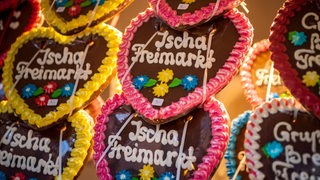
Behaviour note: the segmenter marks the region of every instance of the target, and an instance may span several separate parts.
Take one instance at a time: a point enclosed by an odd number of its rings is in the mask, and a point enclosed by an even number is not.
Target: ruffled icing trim
[[[227,146],[228,137],[229,129],[228,125],[229,117],[227,112],[223,104],[214,98],[212,96],[204,105],[204,111],[207,111],[212,121],[211,127],[212,129],[212,138],[210,146],[207,150],[207,154],[202,158],[202,163],[198,164],[197,170],[194,171],[192,175],[194,180],[199,180],[208,179],[213,171],[218,165],[220,161]],[[93,158],[96,163],[99,160],[105,149],[106,145],[104,142],[105,138],[106,124],[109,120],[109,115],[116,109],[122,105],[129,104],[123,93],[121,94],[115,94],[113,97],[106,101],[105,105],[102,108],[102,113],[97,118],[97,122],[94,128],[95,132],[93,139],[94,141],[94,151]],[[100,179],[114,179],[110,172],[108,161],[104,157],[97,167],[97,174]]]
[[[245,111],[245,112],[232,121],[230,135],[226,152],[224,156],[224,157],[226,160],[227,175],[228,175],[230,179],[232,179],[236,171],[237,167],[236,161],[235,156],[236,158],[235,149],[236,151],[237,138],[239,135],[242,129],[246,127],[245,126],[247,123],[249,119],[249,117],[252,113],[252,111]]]
[[[258,150],[261,149],[259,142],[260,137],[259,132],[262,127],[260,126],[265,118],[269,116],[270,114],[274,114],[278,112],[283,112],[296,111],[301,109],[299,104],[292,98],[283,98],[279,99],[273,99],[270,101],[264,103],[257,107],[250,117],[246,127],[245,140],[244,144],[246,157],[246,164],[249,169],[249,179],[263,179],[267,177],[264,173],[259,170],[264,165],[259,161],[261,156],[259,156]]]
[[[300,7],[305,4],[308,0],[287,0],[275,18],[271,28],[271,33],[269,39],[271,43],[270,50],[273,54],[272,54],[271,58],[274,62],[275,67],[279,70],[281,77],[285,83],[286,86],[298,101],[302,104],[308,109],[312,111],[320,119],[320,98],[316,95],[312,93],[309,89],[302,84],[302,80],[298,76],[297,71],[293,69],[289,61],[289,58],[287,54],[285,45],[283,43],[284,39],[286,39],[285,34],[287,31],[287,24],[289,24],[291,17],[302,8]]]
[[[66,21],[60,18],[50,6],[51,6],[49,0],[42,0],[41,3],[41,8],[46,20],[49,24],[55,28],[56,28],[63,34],[70,34],[70,31],[76,31],[72,33],[74,34],[84,29],[88,24],[90,20],[92,12],[92,10],[91,10],[85,15],[81,15],[77,18],[74,18],[70,21]],[[126,6],[130,4],[133,0],[108,0],[103,3],[103,4],[98,6],[97,8],[91,24],[94,25],[98,22],[94,21],[99,21],[106,20],[114,15],[113,11],[119,11]],[[123,4],[124,7],[120,8],[118,7]],[[84,28],[82,28],[77,30],[75,29],[82,27]],[[108,18],[108,14],[110,15]]]
[[[160,18],[167,22],[168,25],[174,28],[178,28],[181,26],[194,26],[211,19],[223,13],[224,12],[233,8],[240,5],[240,3],[244,0],[221,0],[215,13],[213,15],[216,4],[217,3],[209,3],[209,5],[198,10],[192,13],[188,12],[181,15],[177,15],[177,11],[172,9],[166,1],[169,1],[167,0],[148,0],[149,3],[154,10]]]
[[[27,121],[30,125],[35,125],[40,128],[50,125],[70,113],[70,111],[81,108],[83,104],[90,100],[93,93],[99,90],[102,85],[109,84],[112,79],[116,74],[116,60],[119,49],[118,47],[121,40],[121,32],[111,26],[103,24],[99,24],[93,28],[88,28],[84,31],[74,36],[69,36],[68,38],[59,34],[52,28],[42,28],[34,29],[19,37],[10,50],[3,69],[3,80],[4,90],[10,103],[15,110],[16,113],[20,115],[22,120]],[[31,110],[18,93],[17,89],[13,89],[10,96],[9,96],[11,89],[14,85],[13,78],[13,63],[20,47],[21,47],[26,43],[34,38],[44,38],[53,39],[60,44],[67,44],[73,41],[77,38],[81,38],[90,34],[97,34],[103,37],[107,42],[108,51],[105,53],[106,57],[101,61],[102,65],[98,68],[98,72],[91,76],[89,81],[84,84],[83,87],[77,90],[74,97],[72,109],[70,109],[70,103],[69,99],[66,103],[62,103],[57,107],[55,112],[52,111],[43,117]]]
[[[9,104],[7,100],[3,100],[1,101],[0,102],[0,113],[13,113],[13,110]]]
[[[244,91],[244,94],[247,100],[253,108],[254,108],[258,106],[264,102],[264,99],[260,98],[255,88],[254,83],[252,80],[251,69],[252,71],[252,66],[257,56],[263,52],[265,52],[269,51],[269,49],[270,43],[268,39],[264,39],[254,44],[252,48],[250,49],[248,54],[245,59],[240,69],[241,84]]]
[[[32,12],[30,15],[30,17],[26,26],[23,31],[24,32],[31,30],[33,28],[41,26],[43,22],[42,16],[40,12],[40,4],[39,0],[27,0],[26,4],[27,3],[30,3],[32,8]],[[7,52],[8,50],[3,51],[5,52],[0,52],[3,54],[0,54],[0,68],[3,66],[4,62],[5,58],[6,60]],[[2,6],[2,2],[0,2],[0,13],[2,10],[1,11]],[[10,9],[12,5],[13,4],[6,3],[3,4],[9,4]],[[11,0],[9,1],[3,1],[6,2],[11,2]],[[15,3],[17,3],[16,1]],[[4,6],[3,8],[5,8]]]
[[[152,17],[156,16],[152,9],[148,9],[143,13],[139,14],[135,19],[133,19],[129,27],[127,27],[120,46],[120,51],[118,54],[117,68],[118,66],[118,77],[123,80],[122,87],[125,94],[128,100],[135,110],[146,118],[152,123],[159,124],[166,122],[170,118],[175,117],[191,110],[198,105],[202,103],[203,97],[203,88],[197,88],[186,96],[181,98],[178,102],[173,102],[170,106],[163,107],[158,110],[153,108],[152,104],[132,85],[132,77],[128,75],[123,79],[124,77],[128,68],[128,56],[131,44],[130,42],[138,28],[145,22],[146,22]],[[215,77],[210,79],[207,83],[206,87],[207,97],[220,91],[225,85],[229,83],[233,76],[237,73],[238,69],[248,52],[252,42],[253,29],[248,19],[241,13],[235,9],[224,14],[224,18],[229,18],[236,28],[240,36],[224,65],[217,72]]]

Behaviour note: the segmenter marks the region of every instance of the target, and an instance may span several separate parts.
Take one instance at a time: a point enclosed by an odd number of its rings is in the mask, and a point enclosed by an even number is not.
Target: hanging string
[[[159,5],[161,0],[158,0],[156,6],[156,14],[158,14],[159,10]]]
[[[136,114],[137,113],[133,113],[133,115],[132,113],[121,127],[119,130],[108,145],[107,147],[102,154],[96,164],[96,169],[98,169],[98,167],[102,160],[106,155],[107,153],[110,149],[114,143],[120,135],[124,129],[131,120]]]
[[[176,180],[179,180],[180,178],[181,166],[182,162],[181,161],[181,157],[183,153],[184,146],[186,135],[188,125],[189,121],[191,121],[193,118],[193,116],[188,116],[186,122],[185,122],[182,134],[181,143],[179,148],[179,152],[177,160],[177,165]]]
[[[100,0],[97,0],[96,4],[92,12],[90,17],[89,22],[87,25],[87,27],[89,27],[93,21],[95,15],[98,7],[100,3]]]
[[[12,128],[17,124],[19,123],[17,122],[13,122],[15,123],[12,123],[8,129],[2,137],[0,141],[0,146],[1,146],[3,141],[5,137],[9,135],[9,133],[11,133]]]
[[[249,9],[247,7],[246,1],[245,3],[244,1],[240,3],[241,6],[247,14],[249,13]]]
[[[239,173],[241,168],[245,165],[246,161],[246,156],[244,155],[237,168],[236,171],[231,180],[236,180],[236,176],[237,177]]]
[[[271,63],[269,74],[267,89],[266,94],[265,101],[268,101],[269,99],[271,89],[272,81],[273,83],[274,68],[274,64],[272,60]]]
[[[57,1],[55,0],[53,0],[53,1],[50,6],[49,10],[47,11],[45,16],[48,17],[53,7],[55,2]]]
[[[58,172],[59,170],[58,174],[59,172],[58,176],[58,180],[62,180],[62,146],[63,132],[64,132],[66,128],[65,126],[60,130],[59,143],[59,153],[58,158],[59,168]]]
[[[158,33],[158,31],[156,31],[149,39],[147,42],[141,49],[138,53],[137,55],[137,59],[139,58],[144,50],[150,43]],[[121,83],[122,85],[126,77],[134,65],[138,60],[133,62],[132,62],[129,67],[124,74],[121,80]]]

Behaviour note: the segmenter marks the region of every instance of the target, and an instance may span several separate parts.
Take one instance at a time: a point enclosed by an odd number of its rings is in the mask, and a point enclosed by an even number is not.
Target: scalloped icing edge
[[[264,101],[265,100],[258,96],[257,92],[255,89],[254,83],[252,81],[252,76],[251,74],[252,66],[256,58],[260,53],[269,51],[269,49],[270,43],[268,39],[264,39],[256,43],[250,48],[249,52],[244,61],[240,69],[241,86],[244,91],[244,94],[247,100],[253,108],[257,107],[258,106],[264,102]]]
[[[228,125],[229,117],[225,108],[223,104],[214,98],[212,96],[204,105],[204,110],[208,112],[210,117],[212,121],[211,128],[212,126],[212,138],[210,146],[207,150],[208,154],[202,157],[202,161],[198,166],[197,170],[193,172],[193,179],[202,180],[208,178],[214,169],[219,164],[220,160],[223,156],[224,149],[226,149],[229,129]],[[94,152],[93,159],[97,162],[100,158],[104,151],[106,147],[104,143],[105,136],[103,131],[106,131],[106,124],[109,120],[109,115],[116,109],[122,105],[128,103],[125,97],[122,92],[122,94],[115,94],[112,98],[108,100],[102,108],[102,114],[98,115],[97,122],[94,128],[95,132],[94,138]],[[110,173],[110,169],[108,167],[108,162],[104,157],[97,168],[97,174],[100,179],[113,179]]]
[[[83,110],[79,111],[68,118],[67,121],[71,123],[71,126],[75,129],[76,135],[76,139],[73,145],[73,147],[70,153],[70,156],[67,161],[67,166],[63,169],[63,173],[61,174],[61,178],[64,179],[72,179],[80,172],[81,168],[84,164],[84,162],[89,154],[88,153],[89,150],[91,146],[91,143],[93,135],[93,120],[91,116],[86,112]],[[1,101],[0,104],[0,113],[13,113],[12,109],[9,106],[8,102],[6,101]],[[58,176],[54,177],[58,179]]]
[[[23,32],[26,32],[32,29],[33,28],[37,27],[41,25],[43,21],[42,16],[40,12],[40,4],[39,0],[27,0],[26,4],[27,3],[30,3],[33,8],[33,10],[28,21],[29,21],[27,25],[24,29]],[[6,50],[0,54],[0,67],[2,67],[5,59],[6,59],[7,53],[7,51],[10,49]],[[1,11],[1,2],[0,4],[0,13]]]
[[[240,3],[245,0],[221,0],[215,14],[213,14],[213,12],[216,7],[216,3],[209,3],[209,5],[193,12],[194,13],[185,13],[181,15],[177,15],[177,11],[172,9],[166,2],[168,0],[148,0],[149,3],[154,10],[160,18],[167,22],[168,25],[174,28],[178,28],[181,26],[194,26],[199,24],[204,21],[204,22],[223,13],[228,10],[240,5]]]
[[[281,78],[282,78],[286,86],[298,101],[304,106],[308,109],[312,111],[320,119],[320,98],[318,97],[302,84],[302,80],[298,77],[296,72],[288,61],[289,58],[286,52],[285,46],[282,43],[285,38],[284,33],[288,32],[286,26],[289,22],[289,18],[294,15],[295,11],[299,9],[302,4],[307,2],[307,0],[287,0],[282,7],[278,12],[271,27],[271,33],[269,39],[271,43],[270,50],[273,54],[272,54],[271,58],[274,62],[275,67],[279,70]],[[284,74],[280,72],[286,72]]]
[[[51,5],[48,0],[42,0],[41,3],[41,8],[47,22],[52,26],[58,29],[62,34],[66,34],[69,32],[81,27],[87,26],[90,20],[92,12],[92,10],[91,10],[85,15],[81,15],[77,18],[75,18],[70,21],[65,21],[60,18],[59,17],[50,7]],[[97,21],[101,21],[101,19],[107,20],[111,18],[112,17],[108,17],[104,18],[108,13],[112,13],[114,11],[118,10],[118,6],[123,4],[127,2],[129,3],[133,1],[134,0],[106,0],[103,5],[98,6],[94,16],[92,22]],[[49,12],[47,11],[50,10]]]
[[[260,138],[259,132],[261,128],[260,124],[263,122],[263,118],[267,118],[270,114],[274,114],[278,112],[285,112],[292,111],[301,110],[300,104],[296,102],[294,98],[283,98],[279,99],[274,99],[263,104],[256,108],[252,115],[250,117],[246,127],[247,129],[245,133],[245,142],[244,142],[246,158],[247,158],[246,164],[249,169],[249,179],[263,179],[267,176],[262,172],[258,170],[264,165],[259,161],[260,157],[261,157],[257,151],[260,147],[258,142],[257,142]]]
[[[25,121],[40,128],[50,125],[54,123],[72,111],[79,108],[90,99],[93,93],[99,90],[100,86],[105,84],[109,84],[112,79],[116,74],[116,63],[117,53],[119,50],[118,46],[121,40],[121,32],[109,25],[101,24],[92,28],[88,28],[84,31],[74,36],[63,36],[55,32],[53,28],[42,28],[34,29],[20,36],[14,44],[8,54],[3,70],[3,82],[5,94],[9,94],[14,84],[13,83],[12,73],[14,58],[17,53],[19,48],[23,46],[23,44],[36,37],[53,39],[60,44],[65,44],[74,41],[75,39],[91,34],[89,33],[97,34],[103,37],[107,42],[108,51],[106,53],[106,57],[101,61],[101,65],[98,69],[98,73],[96,73],[90,77],[91,80],[86,82],[83,86],[76,91],[73,102],[73,109],[70,109],[69,100],[65,103],[62,103],[56,107],[56,112],[51,111],[43,117],[40,115],[33,112],[19,95],[16,89],[14,89],[9,97],[7,97],[15,112],[21,116],[20,118]]]
[[[236,145],[237,141],[237,137],[240,133],[240,131],[244,128],[248,121],[250,116],[252,113],[252,111],[245,111],[243,114],[239,115],[236,119],[232,120],[230,135],[226,151],[224,157],[226,159],[226,163],[225,165],[227,169],[227,175],[228,175],[230,179],[232,179],[235,173],[237,168],[236,163],[235,154]]]
[[[206,91],[207,97],[208,97],[220,91],[233,77],[236,74],[250,47],[252,42],[253,29],[248,19],[243,14],[235,9],[224,14],[224,17],[230,19],[236,28],[240,36],[224,65],[217,72],[215,77],[210,79],[207,84]],[[128,99],[130,103],[137,112],[156,124],[161,124],[169,118],[177,116],[184,112],[188,112],[193,108],[202,103],[203,95],[203,89],[198,87],[191,93],[190,93],[185,97],[181,97],[178,102],[173,102],[170,106],[163,107],[158,110],[153,108],[151,103],[137,90],[134,87],[130,82],[132,82],[132,77],[128,75],[125,78],[122,84],[123,91]],[[122,79],[128,67],[128,60],[127,55],[129,54],[130,42],[138,28],[151,17],[155,16],[154,11],[149,8],[144,12],[138,15],[130,24],[126,29],[122,41],[118,55],[117,68],[118,66],[118,75],[119,79]]]

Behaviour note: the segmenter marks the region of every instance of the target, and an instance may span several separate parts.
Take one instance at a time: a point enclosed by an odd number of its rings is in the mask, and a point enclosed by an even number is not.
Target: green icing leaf
[[[56,89],[51,96],[53,98],[57,98],[61,95],[62,91],[62,89]]]
[[[64,6],[67,7],[67,8],[72,6],[73,4],[73,0],[68,1]]]
[[[34,95],[35,97],[40,95],[43,94],[44,91],[42,87],[40,87],[33,93],[33,97]]]
[[[288,40],[291,41],[292,40],[292,36],[296,34],[298,32],[296,31],[292,31],[288,33]]]
[[[151,87],[155,85],[157,81],[154,79],[149,79],[148,82],[143,86],[146,87]]]
[[[180,85],[181,83],[181,79],[177,78],[174,78],[173,80],[169,85],[170,88],[176,87]]]
[[[79,5],[82,7],[86,7],[91,5],[92,4],[91,0],[87,0],[83,2]]]

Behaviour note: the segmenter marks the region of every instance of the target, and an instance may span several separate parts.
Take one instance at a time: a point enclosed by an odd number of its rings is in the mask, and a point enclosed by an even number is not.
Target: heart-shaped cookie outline
[[[55,13],[53,8],[51,8],[51,4],[50,4],[49,0],[42,0],[41,3],[41,9],[47,22],[60,33],[66,35],[71,35],[80,32],[86,28],[87,28],[89,22],[92,21],[91,25],[90,23],[90,27],[91,27],[103,21],[106,21],[111,18],[117,13],[121,11],[130,4],[133,0],[107,0],[101,5],[97,6],[96,11],[93,17],[94,18],[91,18],[93,11],[91,10],[85,15],[80,15],[79,17],[75,18],[68,22],[62,19]]]
[[[229,131],[228,123],[229,121],[229,117],[224,105],[213,97],[210,97],[204,104],[203,109],[208,112],[210,117],[212,121],[211,125],[212,129],[212,138],[210,146],[207,150],[207,155],[201,158],[202,162],[198,165],[198,169],[193,172],[194,179],[208,179],[213,171],[218,165],[220,161],[227,146],[227,143]],[[97,162],[100,158],[105,150],[106,146],[104,142],[105,138],[104,131],[106,131],[106,124],[109,120],[108,116],[117,108],[124,104],[128,104],[127,100],[123,93],[121,94],[115,94],[113,97],[106,101],[105,105],[102,108],[102,114],[98,115],[97,122],[94,128],[95,132],[93,139],[94,141],[94,150],[93,159]],[[103,158],[97,167],[97,174],[99,178],[104,179],[112,179],[108,165],[109,165],[107,160]]]
[[[270,101],[266,102],[255,109],[253,113],[250,117],[246,127],[245,140],[244,144],[245,148],[245,152],[247,160],[246,163],[249,169],[249,179],[263,179],[268,177],[264,173],[259,170],[263,165],[260,161],[261,155],[257,151],[263,148],[259,146],[259,141],[260,137],[259,133],[262,129],[260,125],[263,121],[268,116],[276,113],[293,112],[292,115],[295,112],[302,111],[301,105],[293,98],[283,98],[279,99],[273,99]]]
[[[68,118],[67,121],[70,122],[76,133],[76,137],[77,137],[73,144],[73,148],[70,153],[70,156],[67,161],[67,167],[64,167],[61,176],[62,179],[72,179],[80,172],[83,165],[83,162],[91,155],[90,150],[91,146],[92,148],[93,128],[94,126],[92,117],[85,111],[84,110],[80,110]],[[1,101],[0,104],[0,113],[14,113],[8,101]],[[56,178],[58,178],[57,175]]]
[[[132,20],[131,25],[126,30],[120,46],[120,51],[118,54],[118,76],[121,81],[123,90],[124,93],[130,103],[137,112],[145,117],[150,123],[159,124],[169,121],[168,119],[189,111],[203,102],[203,98],[204,94],[202,88],[197,88],[185,97],[181,97],[178,102],[173,102],[170,106],[162,107],[158,110],[153,108],[151,103],[132,85],[132,77],[126,73],[129,67],[127,55],[129,54],[129,50],[131,45],[130,41],[139,27],[150,18],[156,16],[152,9],[148,8],[145,12],[139,14],[136,18]],[[209,80],[206,85],[206,98],[220,91],[231,79],[237,72],[240,65],[250,48],[252,41],[252,27],[248,19],[241,13],[235,9],[224,14],[224,17],[229,18],[233,23],[240,35],[238,42],[235,44],[233,49],[225,63],[218,71],[215,77]]]
[[[320,98],[316,95],[312,93],[309,89],[302,84],[302,80],[299,78],[296,70],[294,70],[289,62],[289,58],[286,52],[286,48],[283,44],[286,38],[285,34],[288,31],[286,26],[290,23],[290,18],[294,16],[295,12],[298,12],[303,4],[307,2],[307,0],[287,0],[277,14],[271,27],[271,31],[269,39],[271,43],[270,48],[269,48],[272,53],[271,58],[274,62],[275,67],[279,70],[281,78],[282,78],[286,86],[298,101],[305,107],[310,110],[320,119]]]
[[[59,34],[52,28],[43,28],[34,29],[22,35],[12,46],[12,47],[8,53],[3,70],[3,78],[4,90],[10,103],[15,110],[16,113],[20,115],[22,120],[27,121],[30,125],[35,125],[40,128],[48,126],[57,121],[69,113],[80,108],[88,101],[94,100],[92,96],[94,92],[98,92],[100,87],[105,84],[109,84],[116,73],[116,64],[117,54],[119,50],[119,44],[121,40],[121,32],[111,26],[103,24],[99,24],[93,28],[88,28],[84,31],[74,36],[64,36]],[[106,40],[108,49],[106,56],[101,62],[101,66],[98,70],[99,73],[96,73],[90,77],[90,81],[87,81],[80,89],[79,87],[73,99],[72,110],[68,99],[67,103],[62,103],[56,107],[57,111],[48,113],[43,117],[33,112],[24,101],[16,89],[12,90],[10,89],[15,86],[12,78],[13,72],[13,63],[15,60],[15,56],[23,45],[24,44],[36,37],[41,38],[47,38],[55,40],[59,44],[67,44],[77,39],[90,34],[96,34],[101,36]]]
[[[32,29],[33,28],[38,27],[42,24],[43,20],[42,16],[40,13],[40,2],[37,0],[25,0],[27,1],[23,3],[30,3],[33,9],[32,12],[32,14],[30,14],[30,17],[28,21],[28,25],[25,27],[23,32],[26,32]],[[0,54],[0,66],[1,68],[6,57],[7,52],[9,49]],[[4,7],[8,6],[10,7],[13,5],[9,3],[8,4],[10,5],[6,5],[8,3],[3,3],[7,6],[3,6],[3,11],[7,9]],[[0,4],[0,12],[2,11],[1,7],[1,1]],[[11,2],[11,0],[7,1],[10,2]],[[6,0],[5,2],[7,2]],[[15,3],[17,3],[16,1]]]
[[[166,1],[169,1],[167,0],[148,0],[149,3],[154,10],[160,18],[164,20],[167,24],[173,28],[181,29],[182,28],[194,26],[209,20],[216,16],[217,16],[239,5],[244,0],[217,0],[216,2],[212,3],[211,3],[207,6],[195,11],[194,13],[184,13],[180,15],[177,15],[177,11],[172,9],[172,7],[170,7]]]

